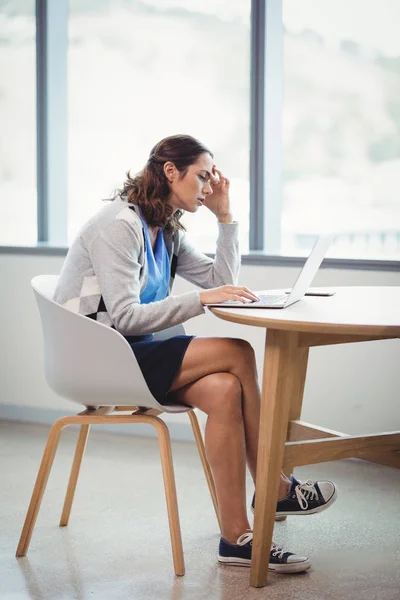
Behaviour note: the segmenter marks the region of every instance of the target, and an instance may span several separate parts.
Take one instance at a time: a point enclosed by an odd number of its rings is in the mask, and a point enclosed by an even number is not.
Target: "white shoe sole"
[[[284,511],[276,512],[275,515],[275,520],[278,521],[283,520],[283,517],[298,515],[305,515],[316,514],[322,512],[332,505],[336,501],[337,497],[337,487],[335,486],[334,492],[330,499],[324,504],[317,507],[313,509],[308,510],[292,511],[282,512]],[[253,507],[250,508],[254,515]]]
[[[277,573],[287,574],[303,572],[307,570],[311,567],[311,562],[307,558],[307,560],[295,563],[281,564],[269,564],[268,569],[269,571],[273,571]],[[218,556],[218,562],[225,565],[230,566],[251,567],[251,561],[247,559],[235,558],[224,557]]]

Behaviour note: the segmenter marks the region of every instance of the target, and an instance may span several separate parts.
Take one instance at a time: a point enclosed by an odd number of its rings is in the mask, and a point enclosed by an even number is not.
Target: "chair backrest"
[[[32,279],[31,284],[33,288],[41,317],[44,345],[45,376],[50,387],[58,394],[75,402],[88,406],[119,405],[137,405],[160,409],[166,412],[184,412],[190,409],[183,406],[162,406],[153,397],[148,388],[130,345],[120,333],[113,329],[89,318],[72,312],[52,300],[58,280],[58,275],[40,275]],[[183,327],[179,326],[157,333],[158,340],[185,332]]]

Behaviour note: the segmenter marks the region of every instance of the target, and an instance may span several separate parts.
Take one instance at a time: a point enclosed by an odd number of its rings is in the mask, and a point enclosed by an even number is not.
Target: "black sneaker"
[[[293,515],[307,515],[322,512],[332,504],[337,499],[337,487],[333,482],[325,480],[323,481],[313,481],[309,480],[304,483],[300,482],[291,474],[291,486],[288,495],[283,499],[278,501],[277,506],[276,517],[281,517]],[[254,514],[255,493],[251,504],[251,509]]]
[[[251,567],[251,561],[253,532],[247,532],[239,537],[236,544],[232,544],[221,538],[219,546],[219,553],[218,560],[220,563],[232,566],[238,566]],[[273,543],[271,547],[269,562],[269,570],[279,573],[296,573],[305,571],[310,568],[311,564],[308,558],[294,554],[281,548]]]

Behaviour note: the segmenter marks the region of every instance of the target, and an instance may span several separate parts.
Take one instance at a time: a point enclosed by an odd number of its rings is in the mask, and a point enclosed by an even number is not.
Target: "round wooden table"
[[[309,350],[313,346],[380,340],[400,337],[400,287],[335,287],[336,294],[329,297],[317,297],[307,296],[298,302],[284,309],[218,307],[209,309],[216,317],[236,323],[267,328],[265,347],[258,455],[254,534],[250,580],[252,586],[261,587],[267,584],[268,565],[279,486],[279,475],[282,467],[288,474],[297,466],[352,457],[357,457],[400,468],[400,432],[381,433],[363,436],[349,436],[300,421]]]

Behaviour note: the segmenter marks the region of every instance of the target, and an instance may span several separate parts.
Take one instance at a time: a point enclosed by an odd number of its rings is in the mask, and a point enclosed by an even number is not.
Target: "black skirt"
[[[150,391],[156,400],[161,404],[166,405],[172,401],[167,395],[180,367],[186,351],[191,341],[195,336],[179,335],[163,340],[157,340],[153,341],[151,335],[146,335],[142,336],[127,336],[126,338],[134,353],[145,380]]]

